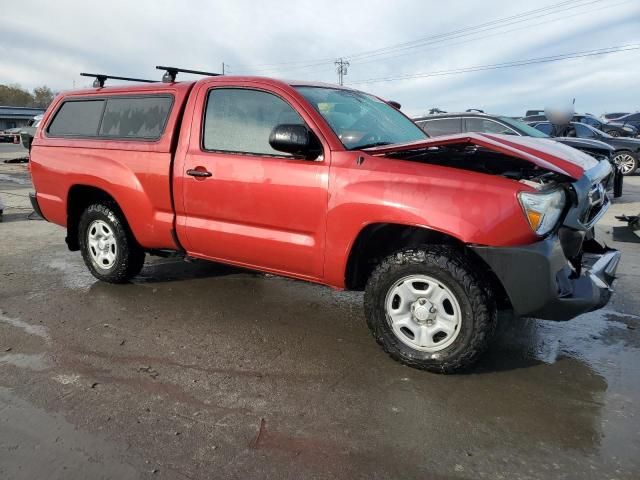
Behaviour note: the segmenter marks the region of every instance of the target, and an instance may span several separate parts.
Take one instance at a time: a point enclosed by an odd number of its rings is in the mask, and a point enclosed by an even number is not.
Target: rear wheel
[[[614,162],[618,165],[622,174],[626,176],[631,175],[637,170],[639,165],[638,158],[634,156],[631,152],[627,151],[622,151],[615,154],[614,158]]]
[[[490,291],[474,273],[474,267],[469,260],[452,248],[441,246],[429,246],[421,249],[401,251],[383,260],[370,277],[365,292],[365,311],[369,327],[374,337],[391,357],[408,366],[440,373],[449,373],[466,368],[474,363],[485,348],[496,324],[496,308]]]
[[[124,283],[139,273],[143,267],[145,254],[133,237],[123,216],[115,204],[110,203],[90,205],[82,214],[79,227],[79,241],[84,261],[93,275],[100,280],[111,283]]]

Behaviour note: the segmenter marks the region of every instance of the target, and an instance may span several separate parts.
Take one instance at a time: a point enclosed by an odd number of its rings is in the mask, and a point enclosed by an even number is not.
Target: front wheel
[[[91,204],[82,214],[79,227],[79,241],[83,258],[87,266],[93,275],[100,280],[110,283],[124,283],[139,273],[143,267],[145,254],[133,237],[123,216],[115,204],[111,203]]]
[[[491,293],[475,273],[473,264],[455,249],[443,246],[429,246],[424,248],[401,251],[384,259],[374,271],[367,284],[365,294],[365,311],[368,325],[375,339],[393,359],[411,367],[441,373],[451,373],[468,367],[474,363],[485,348],[495,328],[497,312]]]
[[[634,156],[631,152],[623,151],[616,154],[613,159],[614,163],[618,165],[622,174],[626,176],[631,175],[638,169],[639,165],[638,158]]]

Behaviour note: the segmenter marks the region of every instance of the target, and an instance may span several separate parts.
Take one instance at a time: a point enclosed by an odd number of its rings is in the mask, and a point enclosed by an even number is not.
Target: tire
[[[140,272],[144,263],[145,253],[135,240],[122,214],[116,204],[112,202],[93,204],[86,208],[81,216],[79,226],[79,243],[84,261],[93,276],[102,281],[110,283],[125,283]]]
[[[609,131],[605,133],[607,133],[613,137],[620,137],[620,135],[619,131],[615,130],[611,130]]]
[[[479,356],[486,348],[496,326],[497,309],[492,294],[476,272],[472,262],[456,250],[446,246],[425,246],[421,248],[401,251],[386,258],[375,268],[366,285],[364,304],[367,323],[375,339],[392,358],[407,366],[438,373],[451,373],[466,369],[475,363]],[[454,328],[450,323],[457,314],[458,321]],[[412,296],[417,291],[417,299],[411,304]],[[406,299],[401,298],[409,291],[413,293]]]
[[[619,166],[622,175],[626,176],[633,175],[638,168],[639,164],[638,157],[629,151],[620,151],[615,153],[613,159],[615,164]]]

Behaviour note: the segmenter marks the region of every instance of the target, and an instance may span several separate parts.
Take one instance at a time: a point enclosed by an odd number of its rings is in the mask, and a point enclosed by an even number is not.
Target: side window
[[[100,129],[99,135],[106,137],[152,139],[158,139],[163,132],[171,107],[172,97],[151,96],[142,98],[108,98]]]
[[[466,127],[465,131],[470,132],[492,133],[497,134],[507,134],[518,135],[510,128],[493,120],[482,118],[466,118],[465,121]]]
[[[66,101],[58,111],[48,128],[48,133],[54,136],[96,136],[105,102],[104,100],[82,100],[80,101]]]
[[[576,136],[580,138],[595,138],[595,135],[593,131],[592,131],[587,127],[579,123],[575,123],[574,126],[576,130]]]
[[[462,133],[462,118],[445,118],[441,119],[426,120],[419,125],[426,133],[433,137],[438,136],[451,134]]]
[[[533,126],[540,131],[548,135],[551,135],[552,129],[552,128],[551,124],[547,123],[543,123],[539,124]]]
[[[69,100],[64,102],[49,125],[47,131],[52,136],[96,137],[101,138],[126,139],[139,139],[154,140],[159,138],[163,133],[173,101],[171,96],[148,95],[143,97],[119,97],[85,100]]]
[[[280,124],[298,124],[305,125],[303,119],[289,104],[275,95],[261,91],[245,89],[219,88],[209,91],[204,119],[203,140],[203,146],[205,150],[221,151],[265,155],[289,156],[290,155],[272,149],[269,143],[269,137],[273,128]]]
[[[601,123],[595,119],[594,119],[590,117],[583,117],[580,121],[580,122],[594,127],[598,129],[601,124]]]

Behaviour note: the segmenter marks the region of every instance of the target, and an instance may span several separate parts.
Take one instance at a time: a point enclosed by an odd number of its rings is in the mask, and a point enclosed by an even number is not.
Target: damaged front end
[[[580,314],[601,308],[607,304],[611,296],[613,283],[621,253],[597,242],[595,238],[594,226],[609,208],[610,202],[606,192],[606,183],[612,180],[613,173],[608,162],[602,161],[588,171],[578,180],[564,185],[569,196],[564,215],[555,228],[542,240],[533,244],[513,247],[470,246],[490,267],[502,283],[516,314],[552,320],[568,320]]]
[[[503,286],[514,312],[518,315],[554,320],[568,320],[580,314],[603,307],[609,300],[621,253],[597,242],[594,237],[594,226],[611,205],[607,192],[614,179],[614,173],[609,162],[605,160],[600,161],[572,148],[538,139],[512,138],[498,135],[468,134],[433,139],[418,143],[380,147],[367,150],[370,154],[444,166],[504,177],[525,185],[517,196],[532,230],[541,240],[528,245],[508,246],[468,245],[491,269]]]

